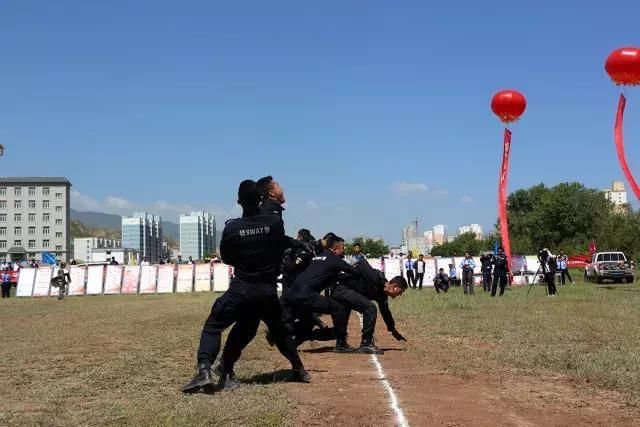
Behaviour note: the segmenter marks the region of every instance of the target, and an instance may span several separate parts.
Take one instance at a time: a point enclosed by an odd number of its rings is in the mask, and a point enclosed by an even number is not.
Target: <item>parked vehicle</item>
[[[626,257],[623,252],[599,252],[594,254],[591,263],[588,264],[585,270],[585,281],[590,281],[600,284],[607,280],[617,283],[633,283],[635,279],[634,272],[632,268],[631,263]]]

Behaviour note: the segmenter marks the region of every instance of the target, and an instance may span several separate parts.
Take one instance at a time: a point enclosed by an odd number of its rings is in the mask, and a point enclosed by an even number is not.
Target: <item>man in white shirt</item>
[[[418,260],[414,263],[414,267],[416,272],[416,277],[415,282],[413,287],[416,288],[416,284],[420,290],[422,289],[425,271],[426,265],[423,258],[424,258],[423,254],[420,254]]]

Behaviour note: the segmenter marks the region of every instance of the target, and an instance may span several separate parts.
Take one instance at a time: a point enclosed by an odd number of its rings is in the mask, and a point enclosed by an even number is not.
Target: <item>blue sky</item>
[[[219,220],[238,213],[234,205],[238,181],[271,173],[285,186],[289,202],[284,221],[290,229],[307,226],[318,236],[331,229],[344,235],[381,235],[392,243],[399,241],[401,227],[417,216],[427,225],[446,223],[451,231],[466,223],[479,223],[489,229],[495,223],[497,181],[503,129],[488,107],[493,93],[504,88],[519,89],[528,99],[528,109],[520,122],[514,126],[510,189],[575,180],[600,189],[623,177],[615,155],[612,130],[618,92],[604,72],[603,61],[613,48],[640,44],[637,22],[640,2],[621,0],[613,7],[604,2],[476,1],[429,2],[425,1],[241,1],[235,2],[146,0],[97,2],[58,0],[54,2],[24,0],[1,3],[0,14],[0,142],[8,147],[0,163],[0,175],[66,175],[73,182],[75,208],[124,213],[143,208],[154,210],[171,219],[190,208],[215,210]],[[630,90],[625,130],[628,159],[633,170],[640,176],[640,90]]]

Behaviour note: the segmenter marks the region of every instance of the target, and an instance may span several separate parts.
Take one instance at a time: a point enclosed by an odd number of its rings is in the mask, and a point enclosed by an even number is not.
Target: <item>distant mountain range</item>
[[[81,212],[71,208],[71,220],[81,222],[85,227],[107,230],[122,230],[122,217],[119,215],[108,214],[100,212]],[[180,242],[180,225],[173,222],[166,221],[162,221],[162,227],[165,237],[176,242]],[[222,234],[218,231],[216,231],[216,244],[219,245]],[[91,236],[83,236],[87,238]]]
[[[96,229],[100,229],[121,230],[122,217],[118,215],[94,212],[82,212],[71,209],[71,219],[79,222],[88,227]],[[165,236],[179,242],[179,226],[178,224],[166,221],[162,221],[163,231]]]

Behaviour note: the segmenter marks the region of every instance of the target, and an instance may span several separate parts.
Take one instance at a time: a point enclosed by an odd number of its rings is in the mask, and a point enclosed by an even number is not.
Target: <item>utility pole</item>
[[[422,222],[417,216],[414,222],[415,226],[416,237],[418,237],[418,226],[420,222]]]

